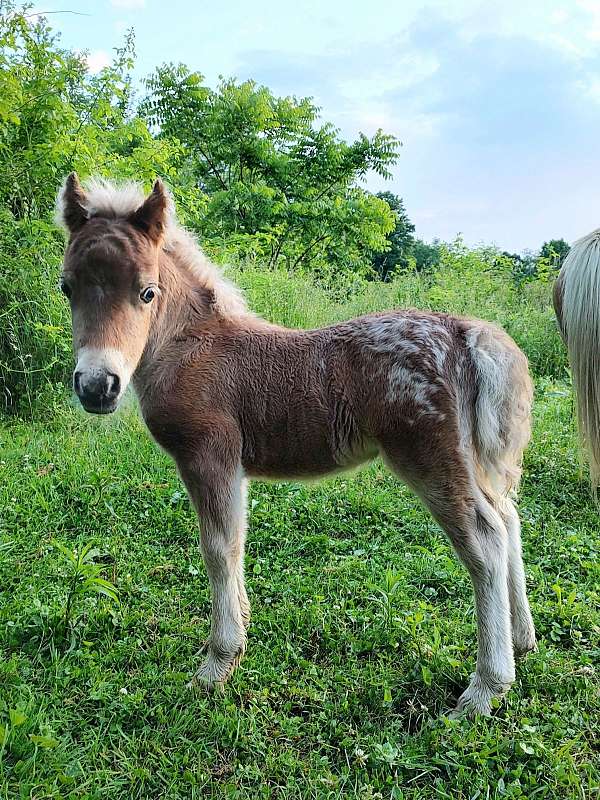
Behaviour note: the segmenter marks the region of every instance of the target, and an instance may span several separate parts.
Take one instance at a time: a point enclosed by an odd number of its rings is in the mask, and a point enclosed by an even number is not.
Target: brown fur
[[[384,312],[310,331],[290,330],[271,324],[247,312],[236,293],[206,262],[193,266],[200,254],[168,215],[169,199],[159,183],[142,206],[126,215],[96,212],[86,223],[69,226],[86,200],[79,183],[70,178],[62,194],[63,218],[71,233],[63,272],[71,287],[75,347],[115,348],[127,359],[144,419],[157,442],[173,456],[199,514],[203,530],[202,547],[213,592],[213,624],[208,657],[198,676],[209,684],[225,680],[245,649],[249,609],[243,579],[245,477],[300,478],[319,476],[359,464],[378,454],[422,499],[449,535],[474,581],[479,621],[478,673],[458,704],[461,710],[489,712],[492,696],[503,693],[514,678],[510,635],[518,652],[534,648],[535,640],[524,588],[517,515],[508,494],[518,483],[522,451],[528,440],[531,387],[525,357],[505,333],[485,322],[414,310]],[[149,306],[139,303],[140,290],[156,284],[160,293]]]

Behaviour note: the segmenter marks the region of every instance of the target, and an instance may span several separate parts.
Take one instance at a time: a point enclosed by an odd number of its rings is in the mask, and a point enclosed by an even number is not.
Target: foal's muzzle
[[[99,414],[107,414],[115,411],[120,393],[121,385],[119,376],[103,368],[97,368],[83,371],[75,371],[73,377],[73,387],[83,407],[87,412]]]

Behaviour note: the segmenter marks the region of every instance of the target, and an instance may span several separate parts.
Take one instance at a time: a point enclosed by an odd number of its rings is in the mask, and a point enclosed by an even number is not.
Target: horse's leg
[[[508,531],[508,586],[511,612],[512,634],[515,655],[519,656],[536,649],[536,638],[534,625],[527,597],[525,576],[522,553],[519,515],[513,503],[509,498],[503,498],[499,510]]]
[[[511,635],[510,605],[508,589],[508,533],[502,520],[491,505],[483,496],[478,496],[461,524],[448,517],[440,520],[448,533],[459,556],[469,571],[474,588],[477,618],[478,644],[476,670],[468,686],[459,699],[453,715],[476,712],[486,715],[491,714],[493,698],[500,697],[509,689],[515,678],[515,669]]]
[[[210,686],[224,682],[239,663],[246,647],[246,628],[249,622],[249,605],[244,584],[243,566],[245,530],[245,483],[240,465],[227,467],[219,458],[210,454],[195,461],[203,466],[196,470],[188,468],[181,469],[181,474],[200,519],[201,537],[201,548],[210,583],[212,595],[212,615],[207,657],[196,673],[195,679]]]
[[[251,614],[250,605],[246,591],[244,569],[244,559],[247,523],[247,480],[243,479],[241,483],[240,492],[241,499],[240,506],[241,513],[239,522],[238,537],[240,545],[236,567],[236,576],[240,606],[243,624],[246,629],[249,627]]]
[[[475,713],[490,715],[493,698],[502,696],[509,688],[515,677],[514,657],[511,639],[510,608],[508,590],[508,534],[503,521],[471,478],[472,472],[457,454],[458,450],[437,453],[435,465],[417,476],[400,453],[396,459],[387,449],[387,460],[395,471],[415,489],[449,537],[459,557],[468,570],[473,584],[477,616],[478,644],[476,669],[468,687],[460,697],[454,715]]]

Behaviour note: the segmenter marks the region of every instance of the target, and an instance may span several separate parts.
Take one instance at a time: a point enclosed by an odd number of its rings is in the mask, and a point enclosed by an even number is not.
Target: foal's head
[[[159,255],[167,219],[169,198],[163,184],[158,180],[148,198],[124,208],[108,203],[94,205],[93,191],[89,199],[74,172],[67,178],[59,196],[60,216],[69,235],[60,287],[70,301],[72,315],[74,351],[77,361],[73,377],[74,389],[86,411],[97,413],[109,413],[115,410],[144,351],[159,290]]]

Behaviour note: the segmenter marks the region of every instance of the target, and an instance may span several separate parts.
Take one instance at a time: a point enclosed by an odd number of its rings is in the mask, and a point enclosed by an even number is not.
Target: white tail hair
[[[592,486],[595,492],[600,482],[600,228],[574,243],[563,264],[555,289],[555,310],[568,350],[576,396],[577,412],[580,436],[588,457]]]
[[[489,324],[470,321],[466,337],[476,374],[477,390],[475,405],[474,436],[478,463],[484,469],[479,481],[498,502],[516,490],[520,479],[522,453],[530,437],[530,419],[533,390],[526,357],[503,330]]]

